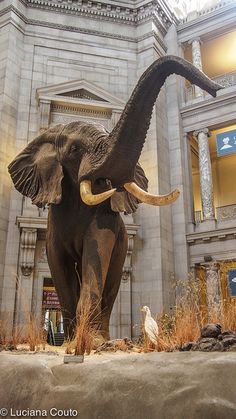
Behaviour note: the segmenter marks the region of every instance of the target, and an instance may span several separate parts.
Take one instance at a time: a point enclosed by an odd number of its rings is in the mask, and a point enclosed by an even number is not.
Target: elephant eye
[[[69,152],[72,153],[76,152],[78,149],[77,144],[72,144],[70,148]]]

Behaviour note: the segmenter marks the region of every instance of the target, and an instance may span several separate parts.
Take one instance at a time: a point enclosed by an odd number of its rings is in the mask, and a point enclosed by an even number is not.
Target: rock
[[[214,338],[205,338],[201,339],[196,343],[193,344],[191,350],[194,351],[201,351],[205,352],[216,351],[224,351],[224,347],[222,343],[216,339]]]
[[[224,339],[229,337],[234,338],[236,338],[236,333],[232,331],[226,331],[222,332],[218,337],[218,340],[222,341]]]
[[[221,325],[219,324],[208,324],[202,328],[201,333],[201,338],[217,338],[221,333]]]
[[[198,351],[199,349],[199,345],[198,347],[199,344],[198,343],[194,343],[192,346],[191,351]]]
[[[236,371],[236,357],[234,353],[227,352],[213,353],[187,352],[135,354],[117,353],[105,353],[101,356],[94,355],[86,356],[83,364],[71,365],[63,365],[63,356],[52,356],[40,354],[34,357],[24,354],[16,355],[9,352],[0,352],[0,393],[1,407],[14,410],[33,409],[46,410],[48,418],[52,417],[49,410],[54,408],[53,413],[55,418],[55,409],[60,409],[60,417],[74,416],[79,419],[141,419],[145,418],[152,419],[160,418],[165,419],[236,419],[236,400],[235,393]],[[78,415],[61,414],[62,409],[67,411],[70,409],[76,410]]]
[[[225,348],[226,348],[235,344],[236,344],[236,337],[234,336],[227,336],[227,335],[223,338],[222,343]]]
[[[185,343],[185,344],[181,346],[179,350],[182,351],[190,351],[192,348],[194,344],[194,342],[187,342],[189,343]]]
[[[230,336],[232,335],[236,337],[236,333],[235,332],[230,330],[227,330],[223,332],[220,334],[224,337],[225,336],[231,335]]]
[[[212,351],[224,351],[224,347],[222,343],[223,342],[217,341],[216,343],[211,350]]]
[[[231,345],[233,346],[228,347],[228,351],[231,352],[236,352],[236,344]]]
[[[197,343],[198,349],[198,350],[203,351],[210,351],[214,350],[216,343],[218,343],[217,339],[213,338],[203,338]]]

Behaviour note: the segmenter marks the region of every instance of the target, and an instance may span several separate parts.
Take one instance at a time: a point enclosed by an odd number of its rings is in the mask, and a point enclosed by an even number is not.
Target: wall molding
[[[26,25],[35,26],[39,26],[59,30],[70,32],[74,32],[84,34],[121,40],[126,42],[139,43],[149,38],[153,37],[165,52],[167,51],[167,47],[163,39],[159,36],[155,30],[150,31],[141,36],[135,37],[128,36],[115,33],[107,32],[84,28],[77,26],[66,25],[58,23],[45,21],[34,19],[28,18],[23,14],[14,6],[11,5],[0,11],[0,17],[12,12]],[[160,31],[164,37],[165,36],[167,29],[163,28],[158,18],[154,14],[149,17]],[[12,22],[24,33],[27,31],[18,23],[20,22],[15,22],[12,18],[8,18],[8,23]],[[6,22],[3,23],[6,24]]]
[[[114,21],[131,25],[136,25],[140,22],[145,21],[154,15],[162,25],[166,31],[172,22],[176,19],[174,15],[164,2],[156,0],[150,0],[142,1],[142,3],[130,5],[127,1],[127,5],[110,3],[106,1],[65,0],[20,0],[27,7],[44,9],[45,10],[51,10],[90,18],[103,20]]]

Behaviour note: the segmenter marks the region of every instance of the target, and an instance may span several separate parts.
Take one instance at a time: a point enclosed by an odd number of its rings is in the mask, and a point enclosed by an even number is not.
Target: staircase
[[[61,346],[64,342],[64,333],[54,333],[54,345],[57,346]]]

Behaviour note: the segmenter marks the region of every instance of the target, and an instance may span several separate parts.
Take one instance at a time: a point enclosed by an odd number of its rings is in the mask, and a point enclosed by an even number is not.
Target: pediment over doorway
[[[36,92],[36,97],[39,103],[40,117],[40,125],[39,130],[46,130],[50,125],[58,123],[66,123],[75,120],[89,120],[99,122],[105,126],[109,131],[115,125],[120,116],[125,104],[122,100],[116,97],[109,92],[93,83],[83,80],[76,80],[67,82],[38,88]]]
[[[70,98],[70,100],[79,100],[93,102],[101,102],[101,104],[114,107],[119,107],[123,108],[125,103],[120,99],[113,95],[109,92],[94,84],[85,80],[76,80],[67,82],[54,85],[47,86],[37,89],[36,97],[39,101],[43,99],[58,101],[64,98]]]

